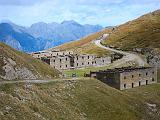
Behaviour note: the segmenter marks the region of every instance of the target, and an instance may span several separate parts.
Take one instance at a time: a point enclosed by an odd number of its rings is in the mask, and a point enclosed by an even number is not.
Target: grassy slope
[[[160,69],[157,70],[157,76],[160,83]]]
[[[13,59],[17,64],[17,66],[26,67],[34,73],[36,74],[39,73],[39,75],[43,78],[53,77],[58,76],[59,72],[56,70],[52,68],[48,65],[45,63],[39,60],[32,58],[31,56],[21,52],[17,51],[14,49],[3,43],[0,43],[0,55],[2,55],[4,57]],[[2,70],[2,66],[4,66],[3,60],[1,56],[0,59],[0,73],[2,74],[5,72]]]
[[[98,38],[104,34],[104,33],[108,33],[111,32],[111,29],[105,29],[101,31],[90,35],[79,40],[71,42],[58,46],[52,49],[67,50],[72,50],[77,53],[79,53],[86,54],[84,53],[91,54],[95,54],[100,56],[104,55],[108,55],[109,53],[109,52],[96,46],[92,43],[92,41]],[[52,50],[51,48],[50,50]]]
[[[22,84],[14,84],[10,85],[8,84],[0,86],[0,116],[1,120],[10,120],[14,118],[18,120],[22,120],[27,119],[31,120],[44,119],[42,118],[53,120],[57,120],[61,119],[68,120],[81,120],[85,119],[90,120],[138,120],[142,119],[149,120],[158,120],[160,116],[159,111],[160,113],[160,85],[158,84],[148,86],[144,87],[136,88],[124,91],[119,91],[110,87],[103,83],[97,80],[92,79],[90,80],[80,80],[76,82],[60,82],[45,84],[33,85],[26,87],[26,85],[21,83]],[[145,103],[156,104],[157,111],[153,112]]]
[[[141,17],[137,19],[122,25],[118,27],[115,30],[110,36],[107,40],[103,41],[103,44],[108,45],[108,44],[119,47],[123,49],[130,50],[137,47],[139,48],[146,47],[157,48],[156,50],[160,52],[160,10],[159,10],[152,13],[150,13]],[[92,71],[95,70],[93,69],[98,70],[94,68],[87,68],[89,69],[71,70],[65,72],[67,75],[71,75],[72,73],[76,73],[80,76],[83,76],[84,73],[88,73],[91,69]],[[100,55],[101,55],[105,53],[106,52],[97,52],[99,51],[98,48],[94,48],[94,45],[92,44],[86,44],[82,46],[83,50],[82,48],[83,51],[89,50],[87,52],[97,51],[95,52]],[[93,36],[94,34],[90,36],[92,39],[96,39],[97,36]],[[82,50],[77,48],[79,47],[74,47],[79,50],[76,51],[80,51]],[[105,31],[102,33],[106,33],[109,31]],[[160,73],[158,74],[159,76],[160,74]],[[108,67],[103,67],[106,68]],[[101,69],[100,67],[99,69]],[[84,49],[85,48],[87,49]]]
[[[156,48],[160,49],[160,10],[158,10],[152,13],[147,14],[135,20],[128,22],[127,23],[120,26],[113,32],[107,40],[103,42],[103,44],[108,45],[108,44],[111,45],[119,47],[123,49],[130,49],[138,47],[138,48],[147,47]]]

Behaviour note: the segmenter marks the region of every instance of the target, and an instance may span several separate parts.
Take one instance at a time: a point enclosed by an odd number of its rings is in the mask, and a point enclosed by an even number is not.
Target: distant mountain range
[[[24,51],[27,52],[31,52],[38,51],[50,48],[67,42],[79,39],[89,34],[94,33],[99,31],[104,28],[103,27],[98,25],[87,25],[89,24],[82,25],[72,20],[70,21],[64,21],[61,23],[55,23],[57,22],[50,23],[46,24],[48,23],[41,22],[33,24],[29,27],[26,27],[20,26],[8,21],[6,22],[4,21],[0,23],[0,41],[1,41],[9,45],[18,50]]]

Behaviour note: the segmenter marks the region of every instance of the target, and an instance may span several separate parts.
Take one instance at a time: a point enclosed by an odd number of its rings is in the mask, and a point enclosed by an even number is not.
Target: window
[[[78,62],[77,65],[78,67]]]
[[[82,58],[83,59],[84,59],[83,55]]]
[[[67,69],[67,64],[66,67]]]
[[[84,63],[81,64],[84,65]]]
[[[55,60],[52,61],[55,62]]]
[[[104,64],[104,59],[103,62]]]
[[[146,77],[148,75],[147,71],[146,73]]]
[[[139,77],[141,77],[141,74],[139,74]]]
[[[124,79],[126,79],[126,76],[124,76]]]
[[[126,88],[126,84],[124,84],[124,88]]]
[[[67,62],[67,57],[66,60]]]
[[[61,69],[61,66],[60,67]]]
[[[78,56],[77,59],[78,61]]]
[[[141,86],[141,81],[139,81],[139,86]]]
[[[152,78],[152,81],[154,81],[154,78]]]
[[[58,53],[57,54],[58,56]]]
[[[70,52],[69,53],[70,55]]]
[[[89,61],[88,64],[89,66]]]
[[[89,60],[89,55],[88,58]]]
[[[132,79],[134,76],[135,75],[132,75]]]
[[[132,83],[132,89],[134,87],[134,83]]]
[[[148,80],[146,80],[146,85],[148,85]]]
[[[60,63],[62,61],[60,58]]]
[[[154,71],[151,73],[154,74]]]
[[[94,62],[91,63],[94,64]]]

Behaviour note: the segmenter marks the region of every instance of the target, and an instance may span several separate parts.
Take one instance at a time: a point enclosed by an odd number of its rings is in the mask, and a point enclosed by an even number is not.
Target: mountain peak
[[[78,24],[76,21],[72,20],[66,20],[61,23],[62,24]]]
[[[12,21],[5,19],[7,20],[3,19],[5,20],[1,20],[0,23],[14,23]]]

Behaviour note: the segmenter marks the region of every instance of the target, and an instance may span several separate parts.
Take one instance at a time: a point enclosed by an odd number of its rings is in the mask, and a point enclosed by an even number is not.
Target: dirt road
[[[118,50],[104,46],[101,44],[101,40],[102,41],[108,37],[109,35],[110,34],[105,34],[102,36],[106,36],[101,38],[103,39],[97,40],[94,41],[97,46],[110,51],[124,55],[123,58],[118,60],[114,62],[114,66],[117,67],[115,66],[119,66],[128,62],[132,61],[136,63],[140,66],[144,66],[146,63],[141,57],[135,54],[126,52],[124,51]]]

